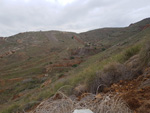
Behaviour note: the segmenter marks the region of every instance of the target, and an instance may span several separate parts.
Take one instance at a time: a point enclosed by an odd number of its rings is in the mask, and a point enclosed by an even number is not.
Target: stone
[[[87,109],[81,109],[79,110],[74,110],[74,112],[72,113],[93,113],[91,110]]]

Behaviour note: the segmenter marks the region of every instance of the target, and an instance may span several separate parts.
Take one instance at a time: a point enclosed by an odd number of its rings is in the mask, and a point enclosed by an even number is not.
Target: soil
[[[113,92],[115,92],[119,94],[126,102],[130,108],[131,109],[137,113],[150,113],[150,68],[147,68],[142,75],[135,79],[130,81],[120,81],[119,83],[115,84],[114,84],[108,89],[111,90]]]

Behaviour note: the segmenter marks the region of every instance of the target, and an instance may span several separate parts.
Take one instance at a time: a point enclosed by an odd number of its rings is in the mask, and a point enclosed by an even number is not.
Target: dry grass
[[[100,102],[97,103],[93,106],[94,107],[90,109],[93,110],[94,113],[132,113],[134,112],[130,110],[125,102],[117,95],[105,95]]]
[[[47,100],[43,102],[39,105],[38,104],[37,108],[33,111],[29,113],[74,113],[72,112],[76,109],[89,109],[95,113],[133,113],[128,107],[124,101],[117,95],[110,94],[108,95],[104,95],[98,99],[96,95],[92,94],[88,94],[79,101],[75,100],[77,99],[72,99],[61,92],[59,90],[54,96]]]
[[[65,95],[63,93],[59,92],[57,93],[51,98],[47,100],[42,102],[42,103],[38,105],[36,109],[32,112],[30,113],[71,113],[71,111],[73,108],[73,101]]]

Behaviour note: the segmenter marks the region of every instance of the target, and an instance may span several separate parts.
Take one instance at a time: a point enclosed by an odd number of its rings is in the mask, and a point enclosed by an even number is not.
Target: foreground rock
[[[91,110],[87,109],[82,109],[80,110],[76,110],[72,113],[93,113]]]

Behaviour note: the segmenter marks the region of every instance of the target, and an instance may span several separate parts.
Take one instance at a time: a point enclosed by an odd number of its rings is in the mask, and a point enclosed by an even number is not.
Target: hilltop
[[[63,89],[67,96],[76,95],[77,98],[85,93],[89,92],[94,94],[104,92],[108,94],[109,90],[113,90],[115,92],[123,92],[126,86],[128,86],[128,82],[120,81],[121,80],[130,80],[134,83],[133,79],[137,80],[136,79],[145,72],[144,69],[149,69],[147,64],[143,64],[138,71],[128,70],[126,70],[125,74],[120,74],[109,84],[107,76],[111,75],[106,73],[108,69],[104,66],[111,65],[111,67],[117,68],[122,67],[121,70],[125,71],[123,65],[126,65],[129,69],[136,68],[130,64],[135,60],[137,60],[134,55],[139,55],[143,48],[145,43],[149,39],[150,35],[150,18],[148,18],[132,24],[127,27],[121,28],[106,28],[98,29],[82,33],[78,33],[57,31],[50,31],[28,32],[20,33],[13,36],[0,38],[0,95],[0,111],[3,113],[28,111],[32,110],[44,100],[49,98],[53,96],[59,89],[67,85],[71,86]],[[102,80],[98,81],[94,81],[98,75],[102,75],[96,73],[104,73],[104,78],[106,81]],[[103,83],[109,87],[101,87],[97,90],[100,84],[98,83]],[[120,83],[124,84],[123,89],[117,88]],[[129,108],[132,110],[136,110],[140,113],[138,108]],[[121,97],[126,99],[126,94]],[[137,91],[137,87],[132,91]],[[135,72],[130,74],[130,71]],[[148,76],[145,78],[149,80]],[[116,63],[112,65],[115,61]],[[116,65],[120,67],[115,67]],[[114,70],[118,72],[119,74],[118,70]],[[111,85],[115,83],[116,85]],[[140,101],[139,99],[136,100]]]

